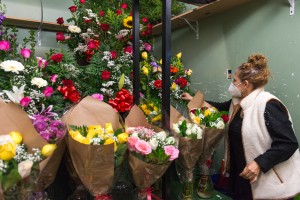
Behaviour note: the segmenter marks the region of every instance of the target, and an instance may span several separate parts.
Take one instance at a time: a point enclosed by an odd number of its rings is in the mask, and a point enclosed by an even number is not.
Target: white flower
[[[138,137],[138,132],[133,132],[131,135],[131,137]]]
[[[41,78],[38,78],[36,77],[31,80],[31,84],[38,86],[39,88],[44,87],[48,85],[47,81]]]
[[[24,91],[25,85],[23,85],[19,88],[15,86],[13,86],[12,91],[3,90],[5,93],[9,98],[12,102],[16,103],[20,103],[21,99],[24,98]]]
[[[166,134],[165,131],[161,131],[156,134],[156,138],[160,140],[164,140],[166,138]]]
[[[29,160],[27,160],[20,162],[18,165],[18,169],[19,175],[23,178],[25,178],[29,176],[31,171],[32,165],[33,167],[33,162]]]
[[[197,139],[202,139],[203,132],[201,128],[200,131],[197,132]]]
[[[174,144],[175,142],[175,138],[173,137],[168,137],[166,140],[166,144]]]
[[[80,33],[81,31],[81,30],[78,26],[72,25],[71,24],[68,28],[68,30],[72,33]]]
[[[186,131],[186,135],[191,135],[192,133],[191,129],[187,129]]]
[[[226,124],[222,121],[224,120],[218,120],[220,121],[216,124],[216,128],[220,129],[224,129],[225,125]]]
[[[151,145],[152,150],[156,150],[156,149],[158,145],[158,140],[155,138],[151,138],[148,143],[149,143],[150,147]]]
[[[10,135],[0,135],[0,144],[1,146],[7,143],[13,143],[13,141]]]
[[[5,61],[0,64],[2,70],[3,69],[5,71],[9,72],[13,72],[17,74],[19,74],[19,72],[24,70],[24,68],[23,64],[17,61],[12,60],[9,60]]]
[[[179,127],[178,124],[174,123],[176,124],[173,124],[173,128],[176,133],[180,133]]]

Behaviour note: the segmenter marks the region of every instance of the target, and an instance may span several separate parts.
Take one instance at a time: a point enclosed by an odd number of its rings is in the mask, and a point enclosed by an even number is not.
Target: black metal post
[[[171,0],[162,0],[163,6],[162,14],[163,12],[162,21],[162,57],[162,63],[163,61],[162,68],[162,116],[163,128],[168,131],[170,130],[170,74],[170,65],[171,43]],[[162,196],[164,200],[168,200],[169,198],[168,199],[170,192],[170,187],[168,187],[168,183],[170,183],[170,170],[168,170],[166,174],[163,176],[162,181]]]
[[[134,101],[137,106],[139,104],[140,92],[140,69],[139,64],[140,60],[139,47],[139,39],[140,41],[139,32],[139,27],[140,22],[139,21],[140,9],[140,5],[139,0],[132,0],[133,9],[132,13],[133,17],[133,64],[134,68],[133,73],[133,91]]]

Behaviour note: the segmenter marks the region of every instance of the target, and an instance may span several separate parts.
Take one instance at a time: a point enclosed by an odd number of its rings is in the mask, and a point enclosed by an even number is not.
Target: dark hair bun
[[[248,57],[248,63],[252,64],[253,67],[259,70],[261,70],[267,67],[267,63],[268,61],[267,57],[263,56],[265,55],[259,54],[253,54]]]

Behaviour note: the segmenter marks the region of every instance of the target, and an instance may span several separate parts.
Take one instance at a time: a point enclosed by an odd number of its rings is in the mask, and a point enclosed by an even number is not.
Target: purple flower
[[[46,130],[47,131],[42,131],[40,132],[40,136],[47,141],[51,140],[50,139],[50,135],[48,131]]]
[[[156,67],[159,65],[157,63],[153,61],[153,62],[150,63],[151,66]]]
[[[39,133],[46,130],[47,126],[47,124],[44,120],[38,119],[39,120],[35,120],[33,124],[35,128]]]

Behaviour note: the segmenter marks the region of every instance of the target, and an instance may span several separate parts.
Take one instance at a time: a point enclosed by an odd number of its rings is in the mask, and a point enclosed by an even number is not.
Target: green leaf
[[[123,133],[123,129],[121,128],[117,129],[114,133],[114,136],[118,136],[119,134]]]
[[[124,73],[123,73],[120,78],[118,84],[119,90],[121,90],[123,88],[125,80],[125,76]]]

